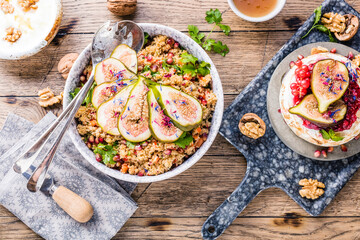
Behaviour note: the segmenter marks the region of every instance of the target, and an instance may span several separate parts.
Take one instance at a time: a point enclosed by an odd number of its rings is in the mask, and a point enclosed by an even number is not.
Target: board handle
[[[75,193],[63,186],[59,186],[54,192],[52,195],[52,197],[59,206],[75,220],[81,223],[85,223],[89,221],[93,215],[93,208],[89,202]]]
[[[243,210],[255,197],[259,193],[265,188],[260,185],[260,181],[250,181],[255,179],[249,178],[250,174],[248,169],[244,178],[240,184],[230,196],[211,214],[205,222],[202,227],[202,235],[203,239],[215,239],[221,235],[230,225],[237,217]]]

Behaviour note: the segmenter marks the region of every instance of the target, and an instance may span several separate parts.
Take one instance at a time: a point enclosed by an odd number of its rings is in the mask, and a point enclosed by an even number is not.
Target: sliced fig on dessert
[[[317,62],[314,66],[311,78],[311,87],[312,91],[318,102],[319,112],[322,113],[326,112],[330,105],[338,100],[343,96],[347,89],[349,85],[349,73],[347,67],[342,63],[338,61],[331,59],[326,59]]]
[[[92,105],[97,109],[100,105],[101,104],[114,96],[122,89],[136,82],[136,80],[120,80],[122,81],[105,82],[95,87],[93,91],[92,100]]]
[[[131,142],[140,142],[144,141],[150,137],[151,133],[149,127],[149,111],[147,99],[147,94],[149,90],[145,83],[145,78],[139,76],[139,80],[135,84],[131,85],[133,88],[130,93],[126,104],[123,110],[118,119],[118,129],[121,135],[127,140]]]
[[[164,114],[164,112],[157,101],[154,94],[153,90],[150,89],[148,93],[147,99],[149,107],[149,125],[152,135],[158,140],[162,142],[173,142],[179,139],[183,132],[181,129],[177,128],[169,117]]]
[[[155,96],[159,104],[164,111],[167,116],[170,117],[174,124],[179,128],[184,131],[189,131],[193,129],[201,123],[203,113],[201,105],[198,100],[191,96],[179,90],[169,86],[164,86],[160,84],[149,83],[150,86],[154,91]]]
[[[129,47],[129,46],[125,44],[121,44],[115,48],[111,55],[111,57],[115,58],[119,60],[131,71],[135,73],[137,73],[137,56],[136,51]]]
[[[137,78],[136,74],[129,70],[120,60],[113,58],[108,58],[96,65],[95,70],[94,78],[97,84],[98,85],[99,85],[104,82],[110,82],[118,80],[129,79],[135,79]]]
[[[298,105],[291,108],[289,110],[290,113],[295,114],[302,117],[318,126],[323,127],[329,127],[344,119],[345,115],[347,111],[347,107],[345,103],[341,100],[337,101],[328,107],[327,113],[320,113],[318,109],[318,102],[314,94],[310,94],[304,97],[304,98]]]
[[[119,133],[117,126],[118,119],[128,99],[130,93],[133,87],[133,85],[129,85],[118,92],[114,97],[109,99],[101,104],[97,110],[97,121],[99,125],[103,130],[105,132],[112,135],[120,135],[120,131]]]

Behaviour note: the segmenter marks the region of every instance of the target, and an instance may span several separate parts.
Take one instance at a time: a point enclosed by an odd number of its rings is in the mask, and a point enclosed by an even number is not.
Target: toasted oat
[[[324,53],[329,52],[329,50],[323,47],[319,46],[318,47],[312,48],[311,51],[311,55],[317,54],[320,53]]]
[[[4,13],[5,14],[12,14],[14,11],[14,7],[10,4],[8,0],[0,0],[0,8]]]
[[[31,9],[35,10],[39,7],[35,4],[40,0],[18,0],[18,3],[22,9],[22,10],[26,12],[27,11],[31,10]]]
[[[13,28],[15,27],[10,27],[6,29],[6,36],[4,37],[4,41],[5,40],[12,43],[16,42],[21,36],[22,34],[20,30],[18,29]]]
[[[61,102],[63,98],[63,92],[59,94],[61,95],[55,96],[55,95],[49,87],[46,88],[41,90],[39,90],[38,94],[40,99],[39,104],[42,107],[46,107],[54,105]]]
[[[325,188],[325,187],[324,183],[317,181],[319,180],[313,179],[303,179],[299,181],[299,185],[303,186],[299,193],[302,196],[300,197],[305,197],[313,200],[318,198],[324,194],[324,192],[323,188]]]
[[[340,33],[344,32],[346,28],[345,17],[337,13],[329,12],[322,15],[324,16],[321,19],[322,24],[332,32],[336,32]]]

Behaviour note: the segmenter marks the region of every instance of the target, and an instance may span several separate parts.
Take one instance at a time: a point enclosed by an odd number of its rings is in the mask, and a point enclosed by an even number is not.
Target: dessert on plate
[[[313,144],[326,147],[338,146],[348,142],[360,134],[360,117],[359,119],[360,97],[359,76],[357,72],[358,67],[350,58],[336,53],[335,49],[330,52],[323,48],[319,47],[312,50],[312,55],[305,57],[300,55],[298,60],[290,64],[291,68],[286,74],[283,79],[280,94],[280,106],[282,115],[286,123],[297,136]]]

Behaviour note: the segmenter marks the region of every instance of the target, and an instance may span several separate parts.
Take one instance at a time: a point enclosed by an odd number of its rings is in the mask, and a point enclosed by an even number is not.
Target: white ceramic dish
[[[5,14],[4,12],[0,10],[0,59],[13,60],[27,58],[39,52],[47,46],[48,46],[58,32],[62,18],[62,0],[41,0],[36,3],[37,9],[24,12],[16,0],[10,0],[9,4],[14,7],[14,12]],[[6,34],[6,28],[13,27],[20,30],[22,34],[20,38],[14,43],[7,42],[4,38]]]
[[[286,2],[286,0],[277,0],[277,4],[274,9],[273,11],[266,15],[261,17],[251,17],[244,14],[240,11],[239,11],[235,5],[233,0],[228,0],[228,3],[231,8],[233,12],[241,18],[248,21],[253,22],[262,22],[267,21],[273,18],[280,13],[284,6]]]
[[[104,173],[114,178],[130,182],[154,182],[167,179],[177,175],[183,172],[200,160],[210,147],[216,136],[219,130],[222,118],[224,105],[223,93],[221,81],[215,66],[205,51],[188,36],[172,28],[163,25],[146,23],[140,24],[140,26],[151,36],[162,34],[171,37],[192,54],[201,60],[211,64],[212,85],[213,91],[217,97],[217,104],[213,116],[209,134],[207,139],[201,147],[189,158],[179,166],[165,173],[155,176],[140,176],[120,173],[120,171],[109,168],[103,164],[96,161],[94,153],[90,150],[82,140],[77,131],[75,121],[70,127],[68,132],[75,145],[86,160],[90,162],[95,167]],[[71,102],[70,94],[76,87],[79,82],[80,75],[90,59],[90,45],[84,49],[74,64],[71,70],[65,86],[63,106],[65,107]]]

